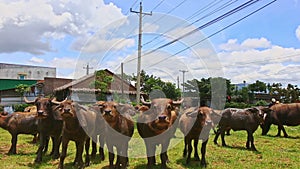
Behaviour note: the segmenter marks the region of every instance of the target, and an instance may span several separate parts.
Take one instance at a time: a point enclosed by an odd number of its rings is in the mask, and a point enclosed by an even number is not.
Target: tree
[[[141,91],[149,95],[152,91],[157,90],[162,91],[167,98],[174,99],[178,99],[180,96],[180,90],[176,88],[176,85],[170,82],[165,82],[158,77],[157,77],[153,75],[148,75],[143,69],[140,74],[141,78]],[[137,81],[137,77],[133,75],[133,80]]]
[[[262,82],[258,80],[256,80],[256,82],[252,84],[249,85],[248,88],[252,93],[257,92],[262,92],[266,93],[267,87],[266,83]]]
[[[100,89],[101,92],[100,93],[98,97],[97,96],[97,100],[106,100],[105,93],[107,93],[109,88],[109,83],[110,85],[113,81],[114,80],[112,76],[108,76],[105,70],[100,70],[96,72],[95,73],[95,80],[92,82],[91,82],[90,86],[91,88]]]
[[[22,99],[25,94],[25,93],[30,92],[30,86],[25,84],[20,84],[16,86],[15,92],[17,92],[21,99],[21,103],[23,100]]]

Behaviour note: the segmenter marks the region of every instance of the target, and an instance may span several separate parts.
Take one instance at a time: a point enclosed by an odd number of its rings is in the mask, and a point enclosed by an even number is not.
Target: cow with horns
[[[157,98],[152,100],[151,102],[146,102],[142,97],[141,101],[143,104],[149,107],[149,109],[142,113],[138,116],[137,123],[137,128],[140,135],[143,139],[145,143],[146,147],[147,157],[148,162],[146,167],[151,168],[156,164],[155,156],[156,146],[161,144],[162,148],[160,155],[161,159],[161,168],[167,168],[166,164],[169,160],[167,155],[167,151],[171,139],[174,135],[177,127],[178,122],[177,115],[177,110],[178,106],[180,106],[183,101],[183,99],[179,101],[174,101],[170,99],[166,98]]]

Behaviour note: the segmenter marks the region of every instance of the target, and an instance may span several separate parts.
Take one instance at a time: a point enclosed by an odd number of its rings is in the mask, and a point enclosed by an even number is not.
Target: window
[[[25,78],[25,75],[19,75],[19,79],[22,80],[26,79]]]

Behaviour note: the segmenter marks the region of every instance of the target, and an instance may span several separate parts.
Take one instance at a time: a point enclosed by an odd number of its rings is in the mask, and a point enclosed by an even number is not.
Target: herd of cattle
[[[165,98],[160,98],[147,102],[142,97],[141,101],[144,105],[133,107],[132,105],[113,102],[99,101],[92,105],[82,105],[71,100],[58,101],[54,98],[37,98],[33,101],[29,101],[25,98],[26,103],[35,105],[27,109],[28,112],[16,112],[9,114],[4,113],[0,115],[0,127],[8,131],[12,136],[9,154],[16,154],[17,134],[31,134],[39,137],[40,142],[35,160],[36,163],[41,163],[43,154],[47,151],[50,138],[53,144],[51,154],[54,160],[60,158],[58,169],[64,168],[64,160],[67,154],[68,142],[73,140],[76,144],[76,156],[73,164],[81,168],[90,165],[90,157],[95,157],[97,151],[96,146],[96,142],[100,141],[100,146],[99,151],[101,160],[104,160],[104,143],[107,147],[109,152],[109,168],[125,168],[129,165],[128,154],[128,144],[134,133],[134,129],[135,123],[132,117],[137,115],[136,120],[137,131],[145,143],[147,156],[147,168],[151,168],[156,164],[155,154],[157,145],[161,145],[161,150],[160,154],[161,162],[161,168],[167,168],[168,157],[167,152],[171,139],[173,138],[178,127],[184,135],[184,145],[183,156],[186,157],[186,164],[190,164],[192,149],[192,141],[194,141],[194,158],[200,162],[201,166],[206,166],[205,156],[208,139],[211,129],[214,129],[215,133],[214,143],[216,144],[220,134],[222,141],[222,146],[226,146],[225,139],[225,132],[229,132],[229,130],[246,130],[248,135],[246,144],[246,148],[256,151],[254,144],[253,134],[261,125],[263,135],[267,134],[272,124],[278,125],[278,136],[283,131],[285,137],[288,137],[283,125],[295,126],[300,124],[300,103],[284,104],[277,104],[270,107],[256,107],[244,109],[228,108],[224,110],[220,111],[207,107],[198,107],[182,108],[183,99],[179,101],[175,101]],[[199,158],[197,145],[200,138],[202,140],[201,155],[201,159]],[[114,146],[118,155],[114,164]],[[92,151],[89,155],[90,139],[92,139]],[[85,148],[86,155],[84,164],[82,157]],[[62,148],[59,152],[61,144]]]

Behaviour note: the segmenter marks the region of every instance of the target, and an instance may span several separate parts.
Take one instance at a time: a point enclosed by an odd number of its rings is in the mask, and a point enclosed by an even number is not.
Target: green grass
[[[228,147],[220,147],[221,139],[218,140],[219,145],[214,145],[213,142],[214,134],[212,134],[208,144],[206,157],[208,164],[207,168],[217,169],[228,168],[275,168],[299,168],[300,164],[300,126],[294,127],[286,127],[287,132],[292,138],[274,137],[278,131],[276,126],[272,126],[268,136],[261,136],[261,129],[259,128],[254,135],[255,145],[259,152],[250,151],[245,148],[246,136],[246,132],[244,131],[231,132],[231,136],[224,136]],[[10,134],[6,131],[0,128],[0,168],[11,169],[27,169],[31,168],[38,169],[50,169],[57,168],[59,160],[52,160],[49,154],[50,150],[43,158],[43,163],[38,165],[33,162],[35,158],[38,145],[36,144],[31,144],[32,136],[28,135],[19,135],[17,151],[18,155],[7,155],[10,145]],[[185,160],[182,156],[183,146],[183,141],[182,134],[178,131],[176,134],[176,138],[172,140],[173,148],[167,152],[171,161],[167,167],[176,169],[187,168],[191,169],[196,168],[200,168],[199,162],[194,161],[188,166],[185,165]],[[143,155],[145,150],[144,145],[139,138],[137,131],[135,131],[134,138],[130,143],[130,153],[138,153],[134,156]],[[65,161],[65,168],[69,169],[73,168],[72,163],[75,156],[75,144],[71,141],[69,144],[68,155]],[[146,158],[130,158],[130,169],[142,169],[146,167]],[[98,160],[93,160],[91,166],[87,167],[91,169],[108,168],[108,157],[106,151],[106,160],[101,162]],[[157,157],[157,162],[160,163],[159,157]],[[160,168],[159,165],[154,168]],[[51,143],[49,149],[51,149]]]

